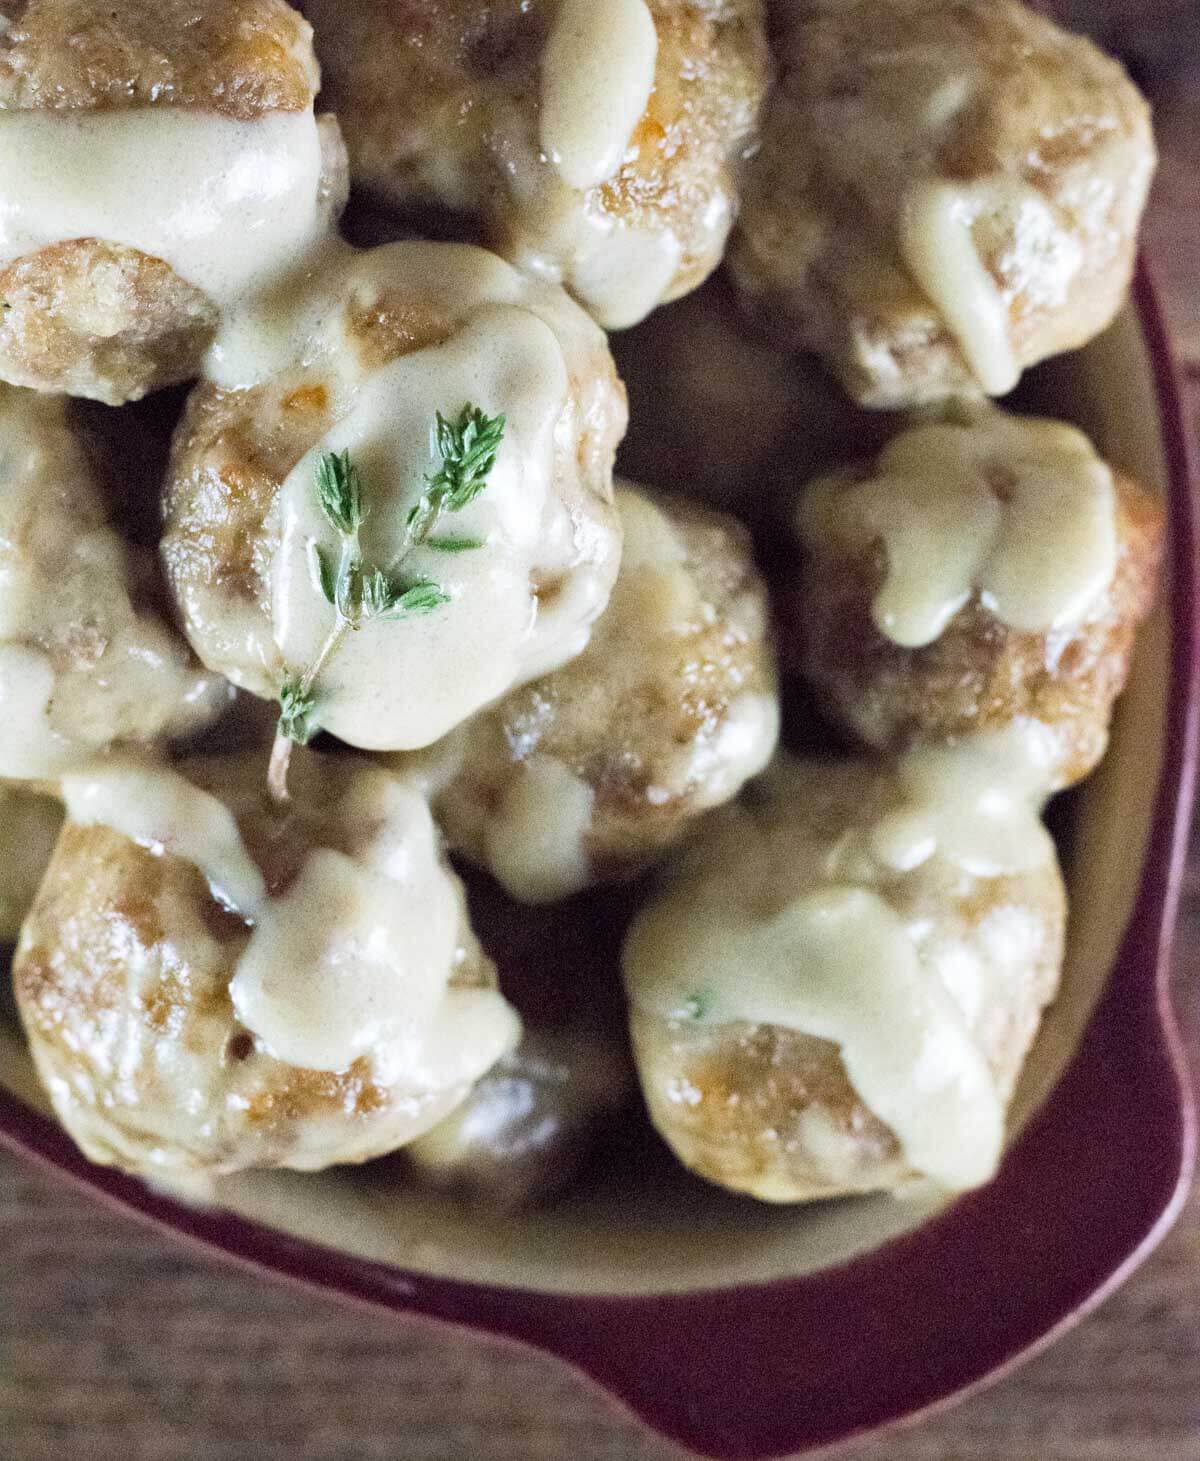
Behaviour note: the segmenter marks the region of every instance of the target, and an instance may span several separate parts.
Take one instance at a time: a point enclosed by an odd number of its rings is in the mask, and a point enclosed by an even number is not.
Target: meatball
[[[511,1210],[532,1205],[556,1193],[572,1180],[588,1153],[594,1133],[620,1114],[627,1094],[628,1071],[622,1048],[591,1031],[528,1031],[514,1051],[503,1057],[478,1081],[462,1105],[406,1149],[405,1155],[422,1182],[492,1208]]]
[[[1056,745],[1055,787],[1068,786],[1090,773],[1104,754],[1113,702],[1124,687],[1137,628],[1153,602],[1162,544],[1162,507],[1129,478],[1109,470],[1080,431],[1055,421],[1016,418],[990,409],[904,431],[875,460],[815,482],[803,493],[796,513],[804,550],[798,591],[790,603],[799,665],[828,710],[873,748],[895,749],[920,739],[946,739],[1029,719],[1046,726]]]
[[[403,208],[437,205],[479,219],[495,248],[521,266],[565,285],[606,328],[624,327],[699,284],[719,262],[736,208],[736,168],[750,144],[768,73],[760,0],[503,0],[364,0],[349,6],[334,0],[307,0],[306,9],[316,28],[326,94],[345,131],[354,181]]]
[[[468,870],[465,878],[471,920],[482,945],[497,964],[500,987],[523,1017],[521,1043],[486,1073],[460,1108],[404,1150],[403,1158],[423,1185],[439,1188],[480,1206],[510,1211],[540,1203],[569,1186],[604,1149],[611,1149],[626,1133],[636,1084],[629,1052],[620,975],[620,945],[638,899],[635,890],[616,888],[544,908],[532,919],[526,907],[510,899],[491,879]]]
[[[612,338],[613,355],[630,397],[630,427],[618,454],[618,471],[636,480],[667,487],[753,522],[756,528],[769,522],[781,496],[796,480],[860,457],[867,446],[886,439],[890,418],[884,413],[864,411],[850,404],[831,377],[808,358],[789,356],[752,328],[739,312],[727,280],[721,274],[687,298],[654,313],[643,324]]]
[[[62,807],[52,797],[34,792],[20,786],[0,786],[0,942],[9,944],[15,941],[23,920],[33,903],[41,879],[50,860],[63,820]]]
[[[526,279],[494,255],[468,245],[403,243],[361,253],[337,251],[288,305],[292,313],[247,323],[220,361],[221,378],[196,386],[177,432],[167,486],[162,554],[186,633],[204,663],[266,699],[317,663],[316,720],[321,727],[366,750],[399,750],[427,745],[516,684],[556,667],[580,652],[617,574],[620,528],[612,502],[612,460],[626,417],[625,398],[600,331],[558,287]],[[481,492],[426,540],[414,535],[412,522],[429,502],[446,431],[483,429],[472,412],[484,413],[501,435]],[[366,517],[349,533],[330,519],[320,482],[331,466],[356,483]],[[347,567],[347,552],[357,564],[360,628],[324,653],[343,616],[344,598],[313,566]],[[391,612],[367,613],[361,586],[377,571],[385,589],[429,594],[408,613],[402,597]]]
[[[126,544],[114,529],[100,479],[115,466],[92,457],[99,448],[62,400],[0,385],[0,435],[4,448],[4,489],[0,496],[0,778],[26,779],[48,778],[117,742],[145,742],[195,729],[228,700],[228,685],[198,667],[161,612],[153,558]]]
[[[789,1202],[896,1187],[921,1176],[953,1191],[988,1181],[1000,1157],[1004,1111],[1044,1007],[1056,992],[1063,950],[1065,898],[1052,843],[1038,819],[1042,766],[1023,736],[1010,732],[949,750],[927,747],[895,764],[796,762],[781,765],[740,803],[717,814],[707,836],[682,854],[659,892],[635,920],[625,946],[625,970],[635,1057],[651,1118],[682,1162],[709,1180],[768,1201]]]
[[[262,797],[259,756],[184,762],[178,770],[113,757],[62,780],[68,819],[13,961],[15,990],[37,1067],[63,1124],[91,1160],[150,1175],[224,1174],[259,1166],[310,1170],[369,1158],[395,1149],[427,1130],[466,1097],[473,1081],[516,1043],[520,1022],[495,989],[495,973],[470,932],[460,883],[445,864],[425,800],[392,775],[356,760],[300,752],[293,767],[293,798],[285,810]]]
[[[909,406],[975,388],[996,396],[1013,388],[1023,367],[1087,342],[1108,324],[1124,300],[1155,156],[1147,105],[1118,63],[1013,0],[801,0],[780,8],[776,49],[781,72],[763,121],[761,149],[747,170],[740,224],[730,263],[750,309],[792,345],[821,353],[864,406]]]
[[[326,233],[346,194],[346,163],[336,123],[315,120],[312,103],[319,80],[307,22],[280,0],[5,0],[0,32],[0,380],[119,403],[196,374],[223,317]]]
[[[616,494],[625,538],[621,568],[609,605],[582,656],[563,668],[513,692],[428,753],[423,764],[450,845],[489,870],[514,898],[531,903],[559,899],[601,880],[625,877],[642,869],[690,832],[701,813],[729,799],[768,762],[777,741],[779,718],[765,589],[753,565],[747,533],[735,522],[677,498],[655,497],[623,485]]]

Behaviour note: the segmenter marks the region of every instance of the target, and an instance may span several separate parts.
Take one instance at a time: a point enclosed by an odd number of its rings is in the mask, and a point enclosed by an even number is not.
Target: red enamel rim
[[[428,1317],[525,1343],[571,1363],[662,1434],[719,1461],[751,1461],[825,1446],[947,1402],[1032,1354],[1094,1306],[1147,1255],[1176,1217],[1190,1180],[1197,1132],[1166,987],[1196,777],[1200,666],[1197,614],[1197,544],[1190,442],[1159,304],[1143,265],[1134,296],[1152,358],[1170,476],[1170,513],[1177,564],[1167,749],[1141,889],[1111,980],[1058,1087],[1010,1152],[997,1179],[910,1234],[840,1267],[777,1283],[646,1297],[572,1296],[454,1282],[359,1259],[228,1214],[193,1211],[111,1170],[90,1166],[56,1124],[0,1090],[0,1144],[29,1157],[129,1213],[266,1275],[383,1309]]]

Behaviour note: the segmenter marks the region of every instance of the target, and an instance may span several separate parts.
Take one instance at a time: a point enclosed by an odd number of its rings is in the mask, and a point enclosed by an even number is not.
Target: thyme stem
[[[267,781],[270,796],[281,805],[290,801],[287,780],[293,743],[306,744],[317,730],[315,688],[317,680],[350,631],[372,619],[430,612],[449,601],[450,595],[433,580],[401,581],[397,573],[413,550],[428,540],[444,514],[461,511],[486,487],[504,431],[505,417],[487,417],[480,409],[468,403],[454,422],[436,413],[436,441],[442,460],[437,472],[427,475],[423,494],[407,516],[400,546],[384,569],[364,562],[358,533],[367,514],[364,483],[348,452],[322,454],[315,465],[315,486],[322,513],[341,538],[340,560],[335,570],[332,555],[315,539],[307,544],[314,585],[335,609],[335,620],[314,660],[298,675],[289,672],[279,692],[280,715],[270,757]],[[453,538],[430,545],[447,552],[464,552],[484,546],[483,539]]]

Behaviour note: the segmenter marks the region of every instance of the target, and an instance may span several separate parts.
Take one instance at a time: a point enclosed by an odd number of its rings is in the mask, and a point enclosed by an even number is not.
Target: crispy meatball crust
[[[774,661],[765,588],[753,564],[748,536],[738,522],[678,498],[623,486],[616,494],[625,538],[624,560],[611,599],[584,653],[565,667],[517,690],[463,727],[458,743],[431,752],[457,761],[457,770],[434,803],[451,846],[488,868],[516,898],[537,902],[564,896],[592,882],[627,877],[646,867],[689,833],[703,812],[735,795],[745,781],[764,767],[774,748],[778,726]],[[551,836],[545,856],[529,851],[561,818],[562,836]],[[575,809],[580,793],[589,807],[581,822]]]
[[[1126,296],[1140,218],[1155,160],[1148,107],[1121,67],[1090,44],[1012,0],[804,0],[778,10],[775,46],[781,74],[763,119],[762,146],[746,173],[740,224],[730,262],[749,308],[787,342],[823,354],[855,398],[868,406],[908,406],[977,387],[954,334],[901,258],[900,225],[910,186],[930,180],[965,186],[992,179],[1020,191],[1021,205],[984,211],[974,229],[974,246],[1004,301],[1010,345],[1019,367],[1086,343],[1110,322]]]
[[[246,123],[274,113],[301,113],[311,107],[319,82],[308,23],[282,0],[169,0],[154,5],[131,0],[2,0],[0,14],[9,22],[0,35],[0,112],[50,113],[64,117],[174,106]],[[0,265],[0,378],[14,384],[121,404],[195,375],[220,322],[217,304],[162,260],[118,240],[82,236],[50,244]],[[346,161],[335,123],[321,122],[325,193],[334,212],[346,193]]]
[[[308,24],[283,0],[63,0],[1,0],[0,14],[6,22],[0,41],[0,108],[43,110],[108,110],[147,105],[174,105],[218,112],[245,121],[270,111],[302,111],[310,105],[319,83]]]
[[[892,1131],[862,1103],[849,1080],[837,1045],[780,1025],[670,1020],[638,1003],[635,992],[629,1011],[634,1052],[644,1095],[654,1124],[684,1165],[716,1184],[772,1202],[796,1202],[899,1187],[915,1178]],[[1007,1104],[1042,1015],[1057,990],[1064,944],[1066,903],[1061,877],[1054,863],[1011,876],[976,878],[935,862],[879,890],[903,918],[927,923],[984,960],[986,984],[970,1025]],[[793,889],[820,885],[801,870],[810,858],[832,855],[838,844],[877,815],[890,796],[888,773],[864,763],[795,764],[782,785],[717,814],[709,845],[724,854],[708,858],[708,873],[694,885],[697,899],[740,879],[750,896],[773,908]],[[1010,932],[1001,922],[1016,910],[1026,927],[1026,956],[1018,969],[1002,967]],[[989,951],[999,946],[1001,965],[987,969]]]
[[[318,1168],[336,1162],[360,1162],[392,1149],[452,1110],[468,1088],[416,1092],[381,1081],[371,1055],[362,1056],[343,1072],[300,1069],[274,1058],[236,1018],[228,987],[251,934],[244,921],[215,899],[204,877],[192,864],[168,853],[157,856],[110,828],[67,823],[23,933],[13,970],[17,998],[37,1066],[62,1122],[92,1160],[136,1171],[225,1173],[248,1167]],[[299,754],[293,768],[294,803],[284,814],[261,795],[262,761],[258,755],[184,763],[189,778],[233,805],[245,843],[273,896],[287,891],[309,849],[345,840],[331,817],[356,762]],[[457,988],[495,988],[495,971],[471,933],[463,911],[461,960],[450,982]]]
[[[0,295],[7,306],[0,321],[0,373],[11,383],[44,391],[91,397],[113,405],[143,397],[148,391],[189,378],[212,339],[218,323],[218,309],[202,292],[181,279],[169,265],[138,250],[93,239],[79,239],[54,245],[20,258],[0,270]]]
[[[541,57],[554,19],[554,5],[546,0],[507,0],[488,6],[473,0],[368,0],[348,7],[333,0],[308,0],[304,8],[315,25],[327,100],[344,126],[354,181],[403,208],[438,206],[481,218],[493,245],[508,258],[531,252],[531,241],[557,237],[567,220],[608,220],[624,228],[674,234],[680,246],[678,263],[658,302],[677,297],[699,284],[718,265],[735,209],[738,155],[749,145],[767,77],[767,59],[758,0],[649,0],[659,44],[653,93],[618,172],[587,191],[560,188],[537,140]],[[571,259],[552,244],[532,250],[588,306],[588,285],[572,275]]]
[[[874,625],[871,605],[884,573],[876,553],[848,556],[833,543],[808,543],[796,595],[784,601],[791,620],[782,638],[795,652],[794,664],[814,686],[822,706],[866,744],[879,750],[897,750],[920,740],[942,740],[1001,728],[1019,719],[1038,720],[1054,730],[1060,760],[1057,790],[1087,777],[1104,756],[1113,704],[1125,686],[1138,627],[1154,602],[1163,542],[1163,516],[1160,504],[1127,475],[1115,474],[1118,556],[1113,580],[1081,622],[1062,630],[1031,634],[1010,627],[983,606],[977,593],[930,645],[915,649],[898,646]]]

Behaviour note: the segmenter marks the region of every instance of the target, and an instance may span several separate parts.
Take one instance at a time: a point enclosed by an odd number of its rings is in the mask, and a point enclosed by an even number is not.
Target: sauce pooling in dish
[[[0,786],[0,943],[11,943],[18,935],[20,927],[34,900],[41,879],[50,860],[63,820],[63,810],[54,798],[19,787]]]

